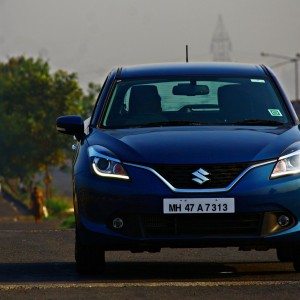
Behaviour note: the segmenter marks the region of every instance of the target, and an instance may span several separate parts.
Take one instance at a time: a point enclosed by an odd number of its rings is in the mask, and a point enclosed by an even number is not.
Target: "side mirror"
[[[84,123],[83,119],[79,116],[74,115],[71,115],[67,116],[63,116],[59,117],[56,121],[56,127],[57,131],[64,134],[73,135],[75,136],[77,140],[80,140],[84,135]]]

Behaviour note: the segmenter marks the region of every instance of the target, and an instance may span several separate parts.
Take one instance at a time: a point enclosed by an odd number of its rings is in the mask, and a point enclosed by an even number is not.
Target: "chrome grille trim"
[[[239,175],[225,188],[220,188],[200,189],[202,188],[196,189],[180,189],[176,188],[172,185],[162,176],[156,171],[152,168],[136,164],[130,163],[124,163],[124,165],[140,168],[147,170],[153,173],[154,174],[163,182],[174,192],[181,193],[213,193],[226,192],[232,189],[242,177],[252,169],[269,164],[274,163],[278,160],[276,159],[272,159],[274,160],[266,161],[261,163],[255,164],[252,165],[247,168]]]

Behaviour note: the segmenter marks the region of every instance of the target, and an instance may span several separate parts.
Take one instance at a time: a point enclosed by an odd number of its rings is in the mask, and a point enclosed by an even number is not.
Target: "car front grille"
[[[226,214],[186,215],[173,216],[159,215],[143,215],[141,218],[143,230],[146,237],[150,238],[154,238],[166,236],[221,236],[254,235],[260,235],[263,218],[263,213],[252,213],[250,214]]]
[[[252,164],[249,163],[237,163],[233,164],[228,164],[188,165],[156,165],[151,167],[168,181],[173,187],[181,189],[218,188],[225,188],[231,183],[247,168]],[[210,174],[205,176],[210,180],[204,182],[200,184],[192,180],[196,177],[192,174],[200,168],[204,170]]]

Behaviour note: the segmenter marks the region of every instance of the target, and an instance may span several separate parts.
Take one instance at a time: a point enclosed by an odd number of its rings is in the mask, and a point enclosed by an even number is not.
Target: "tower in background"
[[[213,58],[214,61],[220,61],[222,62],[227,61],[231,61],[230,53],[232,50],[232,46],[230,38],[228,33],[226,29],[221,15],[219,15],[216,27],[212,38],[211,45],[211,51]]]

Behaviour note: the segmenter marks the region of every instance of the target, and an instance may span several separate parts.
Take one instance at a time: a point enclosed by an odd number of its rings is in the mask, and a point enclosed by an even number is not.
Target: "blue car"
[[[105,264],[105,251],[128,250],[135,252],[156,252],[165,247],[173,248],[208,247],[237,247],[241,250],[259,250],[276,249],[279,261],[293,261],[296,272],[300,270],[300,142],[299,121],[292,106],[271,70],[263,65],[212,63],[178,63],[172,64],[156,64],[117,68],[110,72],[102,88],[88,126],[84,122],[80,116],[62,116],[57,119],[57,131],[74,136],[79,141],[73,169],[74,203],[76,222],[76,236],[75,257],[79,273],[95,273],[103,271]]]

